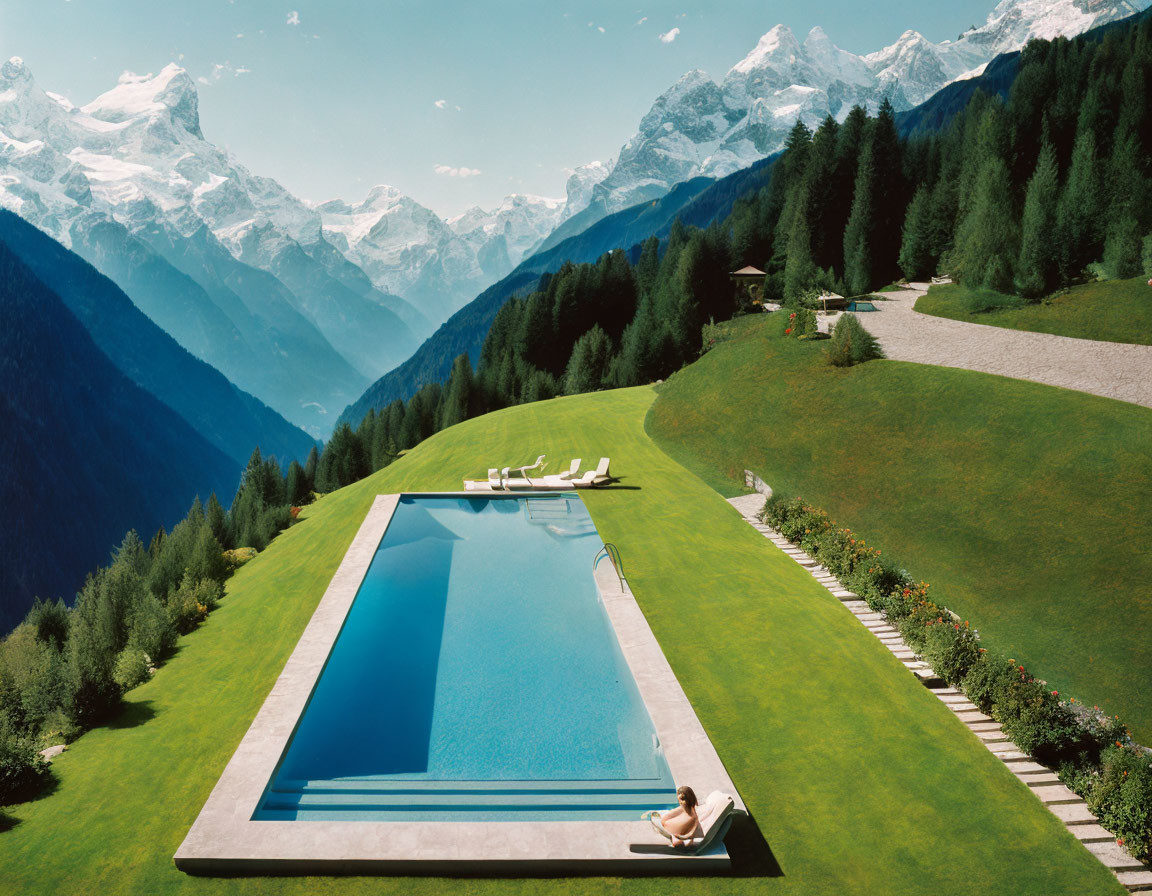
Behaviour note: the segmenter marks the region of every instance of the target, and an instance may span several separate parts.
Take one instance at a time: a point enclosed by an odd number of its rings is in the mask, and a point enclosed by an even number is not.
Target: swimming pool
[[[730,866],[723,842],[695,855],[670,848],[639,814],[672,803],[671,782],[691,784],[701,796],[716,790],[733,795],[739,810],[744,805],[627,584],[606,560],[591,568],[601,540],[576,494],[532,493],[503,497],[458,493],[376,496],[287,662],[172,859],[180,870],[194,874],[629,873],[723,870]]]
[[[525,497],[402,497],[374,555],[318,681],[257,811],[254,820],[586,820],[635,819],[643,809],[675,804],[675,786],[654,729],[600,599],[591,564],[602,543],[580,497],[566,494]]]

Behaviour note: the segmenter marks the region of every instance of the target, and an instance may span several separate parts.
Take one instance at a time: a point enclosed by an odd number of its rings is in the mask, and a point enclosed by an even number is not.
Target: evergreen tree
[[[305,476],[309,492],[315,489],[316,473],[320,456],[317,447],[314,443],[311,448],[304,467]]]
[[[1102,246],[1100,221],[1103,215],[1101,201],[1102,195],[1094,137],[1089,130],[1077,136],[1072,155],[1070,170],[1058,204],[1057,217],[1057,242],[1061,249],[1060,268],[1064,282],[1070,282],[1079,276],[1085,267],[1099,257]]]
[[[876,185],[872,143],[867,141],[859,162],[851,211],[844,234],[845,284],[849,296],[867,293],[873,287],[873,246],[871,240],[871,231],[875,213],[874,196]]]
[[[931,276],[935,268],[936,258],[933,252],[932,216],[931,190],[923,184],[917,191],[908,207],[902,233],[902,242],[899,257],[899,263],[904,276],[910,280],[924,279]]]
[[[992,156],[985,163],[976,185],[973,201],[957,232],[957,257],[961,279],[967,285],[1003,291],[1011,291],[1014,262],[1017,254],[1017,239],[1015,219],[1011,208],[1009,180],[1007,167],[1001,159]]]
[[[1041,149],[1034,173],[1028,183],[1021,228],[1021,248],[1015,281],[1016,288],[1022,296],[1033,299],[1051,292],[1059,278],[1059,256],[1053,242],[1059,194],[1058,173],[1055,151],[1047,142]]]
[[[467,353],[456,356],[443,398],[443,402],[439,410],[438,429],[445,429],[469,418],[473,394],[473,372]]]
[[[1110,278],[1123,279],[1137,276],[1141,271],[1141,246],[1143,233],[1140,219],[1143,212],[1146,221],[1152,219],[1143,209],[1147,208],[1149,195],[1146,159],[1142,157],[1138,137],[1134,135],[1119,136],[1119,131],[1112,156],[1108,163],[1111,198],[1108,211],[1102,262],[1105,272]]]
[[[286,478],[286,494],[289,503],[294,506],[298,506],[308,502],[310,491],[305,470],[298,461],[292,460]],[[216,540],[220,541],[219,535]],[[212,529],[215,535],[215,528]]]
[[[230,548],[229,537],[226,515],[216,495],[212,493],[205,507],[205,520],[212,534],[224,550]],[[294,466],[300,470],[301,476],[303,472],[298,463],[294,462]]]
[[[319,460],[317,471],[317,490],[327,493],[344,487],[365,477],[369,472],[367,455],[359,438],[347,422],[343,422],[336,427]]]
[[[608,336],[597,324],[577,340],[567,366],[564,382],[564,392],[569,395],[599,390],[604,385],[608,372],[612,347]]]

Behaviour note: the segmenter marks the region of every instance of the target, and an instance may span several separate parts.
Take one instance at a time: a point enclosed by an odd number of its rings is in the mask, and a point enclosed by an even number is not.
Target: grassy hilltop
[[[152,681],[127,694],[127,712],[112,726],[91,731],[56,761],[56,792],[13,810],[16,825],[0,837],[0,890],[7,893],[433,893],[775,893],[832,894],[885,892],[941,896],[979,891],[1043,895],[1124,892],[1110,875],[973,736],[823,589],[744,523],[715,491],[660,450],[643,429],[655,393],[643,387],[524,405],[463,423],[432,438],[380,473],[324,498],[229,582],[226,600]],[[603,879],[464,880],[364,878],[197,879],[175,870],[171,858],[289,655],[376,493],[454,488],[494,463],[527,462],[543,451],[558,465],[574,454],[590,460],[608,453],[622,488],[586,494],[588,506],[602,536],[620,545],[634,591],[661,645],[757,822],[730,837],[736,876],[704,879]],[[705,372],[736,349],[733,345],[704,360]]]

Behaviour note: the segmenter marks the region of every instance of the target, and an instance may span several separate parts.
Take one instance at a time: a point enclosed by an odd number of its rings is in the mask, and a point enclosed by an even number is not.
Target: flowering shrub
[[[789,313],[788,322],[784,333],[795,338],[804,338],[817,333],[817,322],[815,312],[807,308],[799,308]]]
[[[1090,807],[1133,855],[1142,859],[1152,858],[1152,753],[1133,742],[1118,718],[1104,716],[1098,708],[1088,709],[1073,698],[1062,699],[1058,691],[1028,673],[1023,664],[982,647],[978,632],[928,597],[929,585],[915,582],[906,572],[883,560],[881,553],[847,529],[837,527],[826,512],[802,500],[776,495],[767,501],[761,519],[802,548],[898,627],[904,640],[923,657],[944,680],[961,689],[980,710],[996,718],[1015,745],[1051,766],[1059,766],[1062,780],[1088,801]]]
[[[1117,742],[1104,749],[1099,771],[1093,774],[1093,786],[1086,797],[1089,807],[1132,855],[1145,861],[1152,859],[1152,756],[1140,747]]]

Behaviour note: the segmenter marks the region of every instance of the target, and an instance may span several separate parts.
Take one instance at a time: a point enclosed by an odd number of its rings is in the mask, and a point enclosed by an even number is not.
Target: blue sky
[[[802,35],[819,23],[837,45],[857,53],[871,52],[895,40],[908,27],[940,41],[984,20],[995,0],[849,2],[842,0],[688,3],[467,3],[270,0],[0,0],[0,56],[22,56],[41,86],[82,104],[114,85],[122,71],[154,72],[175,60],[199,80],[202,129],[209,140],[227,147],[254,172],[274,177],[302,197],[318,200],[339,196],[356,202],[375,182],[392,184],[445,216],[475,205],[493,207],[510,191],[563,197],[566,168],[614,155],[631,134],[654,99],[686,71],[699,67],[718,79],[754,47],[759,36],[780,21]]]

